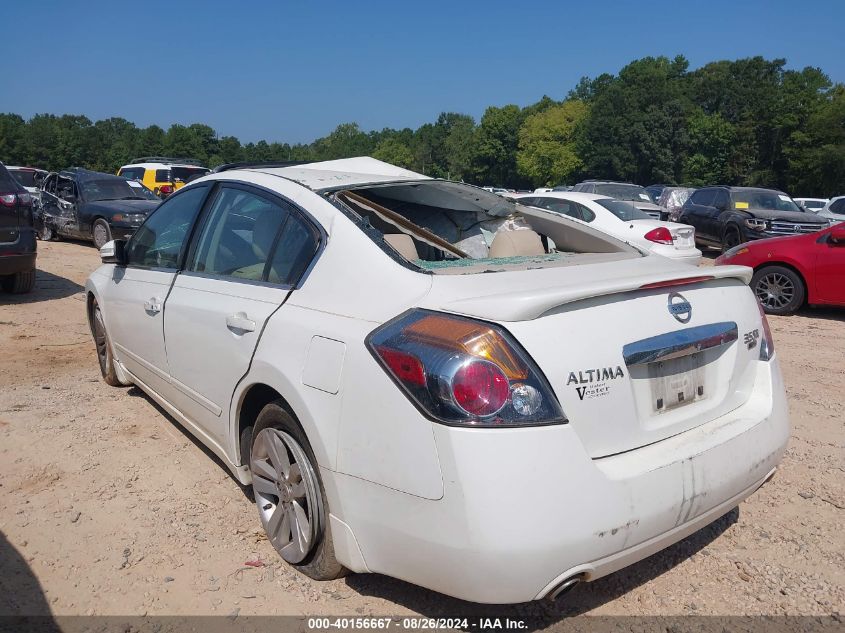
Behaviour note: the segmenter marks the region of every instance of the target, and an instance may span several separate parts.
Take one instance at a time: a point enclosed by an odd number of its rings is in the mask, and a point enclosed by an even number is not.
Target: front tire
[[[732,248],[742,243],[742,239],[738,229],[734,227],[728,227],[725,232],[722,242],[722,253],[726,252]]]
[[[316,580],[330,580],[343,576],[347,571],[336,559],[330,530],[328,506],[325,493],[311,446],[301,428],[292,415],[278,401],[265,406],[259,414],[253,429],[249,463],[253,481],[253,492],[261,521],[268,538],[281,557],[299,571]]]
[[[5,291],[14,294],[24,294],[29,292],[35,287],[36,273],[34,269],[32,270],[18,272],[7,276],[2,279],[2,286]]]
[[[116,372],[114,364],[114,360],[101,311],[96,300],[94,300],[92,308],[92,328],[97,354],[99,364],[104,381],[111,386],[122,386],[123,384],[119,379]]]
[[[97,219],[94,223],[92,230],[92,237],[95,247],[99,250],[112,239],[109,225],[104,219]]]
[[[777,315],[787,315],[793,313],[804,303],[805,291],[805,285],[802,278],[794,270],[781,266],[772,265],[761,268],[752,276],[751,287],[766,313]]]

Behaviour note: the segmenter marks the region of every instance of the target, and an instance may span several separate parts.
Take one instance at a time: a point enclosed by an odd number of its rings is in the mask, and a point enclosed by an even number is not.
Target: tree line
[[[584,78],[559,102],[546,96],[528,107],[511,105],[488,107],[479,121],[466,114],[447,112],[416,129],[364,131],[355,123],[341,123],[330,134],[305,145],[274,142],[241,143],[235,136],[218,136],[210,126],[202,124],[139,127],[120,117],[93,122],[83,115],[38,114],[27,120],[15,113],[0,114],[0,161],[55,170],[76,165],[111,173],[134,157],[151,154],[194,158],[211,167],[238,161],[310,161],[369,155],[425,174],[478,184],[522,188],[570,184],[587,177],[642,183],[755,185],[780,188],[798,196],[829,196],[845,193],[845,86],[833,83],[820,69],[787,70],[785,59],[767,60],[761,57],[710,63],[691,72],[684,56],[638,59],[616,73]]]

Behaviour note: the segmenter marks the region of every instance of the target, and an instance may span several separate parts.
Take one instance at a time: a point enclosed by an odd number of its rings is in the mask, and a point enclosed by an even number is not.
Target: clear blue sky
[[[845,82],[845,0],[765,0],[643,1],[582,0],[578,2],[478,1],[377,2],[298,0],[260,3],[212,0],[191,1],[82,2],[4,2],[2,49],[3,66],[18,71],[18,80],[0,90],[0,111],[30,116],[39,112],[85,114],[93,120],[119,115],[140,125],[204,122],[223,135],[236,135],[244,142],[258,140],[308,142],[329,132],[340,122],[357,122],[365,129],[416,127],[446,110],[480,116],[488,105],[531,104],[545,94],[561,99],[581,76],[616,72],[633,58],[683,54],[694,68],[714,60],[746,57],[787,58],[789,68],[819,67],[835,81]]]

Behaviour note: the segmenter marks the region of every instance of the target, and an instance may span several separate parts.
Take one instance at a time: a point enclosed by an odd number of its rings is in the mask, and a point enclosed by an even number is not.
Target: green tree
[[[519,149],[516,160],[518,172],[534,186],[552,186],[561,184],[569,180],[583,166],[576,149],[576,129],[588,115],[588,107],[583,101],[569,100],[560,105],[555,105],[527,117],[519,131]]]
[[[689,63],[681,55],[671,60],[665,57],[653,58],[649,57],[633,62],[622,69],[617,78],[604,82],[593,98],[590,117],[586,120],[579,142],[579,152],[585,164],[585,171],[594,177],[628,180],[645,184],[655,182],[676,182],[681,179],[686,145],[686,117],[692,106],[685,92],[684,78]]]
[[[684,164],[682,182],[695,186],[719,183],[728,183],[732,181],[731,159],[736,141],[736,131],[731,123],[727,122],[719,113],[708,114],[699,109],[692,114],[687,121],[689,144],[689,151],[684,160]]]
[[[387,138],[378,145],[372,154],[373,157],[391,164],[407,168],[411,168],[414,163],[414,155],[409,146],[394,138]]]
[[[518,133],[524,118],[520,108],[514,104],[501,107],[490,107],[486,110],[474,135],[472,149],[472,165],[473,175],[477,183],[498,186],[513,186],[520,181],[516,166],[516,155],[518,147]]]

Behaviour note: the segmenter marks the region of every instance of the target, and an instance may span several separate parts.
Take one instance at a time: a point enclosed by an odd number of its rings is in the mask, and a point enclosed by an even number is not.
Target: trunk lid
[[[746,284],[751,271],[743,267],[694,268],[649,256],[640,260],[591,265],[569,269],[555,269],[435,278],[428,303],[432,307],[500,322],[519,341],[544,373],[584,447],[592,459],[628,451],[692,429],[741,406],[748,399],[754,379],[762,332],[756,300]],[[462,282],[486,278],[522,277],[521,284],[513,279],[502,280],[512,291],[448,300]],[[682,285],[646,289],[644,285],[709,275],[713,278]],[[555,276],[558,286],[546,285]],[[464,291],[472,293],[472,284],[466,284]]]

